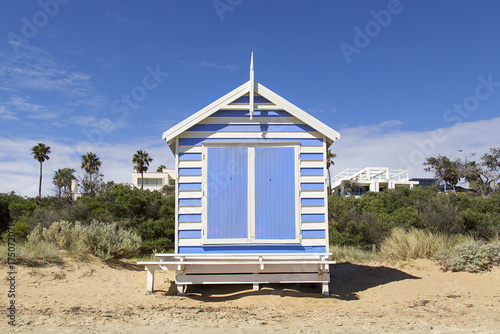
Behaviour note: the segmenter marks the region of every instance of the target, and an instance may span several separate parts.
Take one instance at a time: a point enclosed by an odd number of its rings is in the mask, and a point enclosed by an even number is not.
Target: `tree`
[[[429,166],[423,169],[426,171],[434,171],[435,176],[441,181],[445,181],[445,192],[446,190],[446,184],[450,184],[455,192],[457,184],[461,178],[459,170],[459,162],[450,160],[447,156],[438,155],[437,157],[428,157],[422,165]]]
[[[341,195],[343,196],[348,193],[351,198],[358,187],[358,182],[357,178],[355,179],[351,179],[343,180],[341,183]]]
[[[62,194],[62,193],[67,194],[67,193],[71,193],[71,185],[72,181],[77,178],[72,174],[76,171],[75,170],[71,168],[65,168],[61,169],[58,169],[54,174],[53,179],[53,183],[58,189],[58,197],[60,198]]]
[[[137,173],[141,173],[141,190],[143,190],[143,186],[144,180],[143,176],[144,172],[147,172],[149,165],[149,163],[153,161],[153,160],[149,155],[148,153],[138,149],[137,153],[135,153],[133,157],[132,162],[135,163],[134,169],[135,169]]]
[[[82,185],[83,193],[92,197],[96,195],[100,188],[103,182],[102,179],[102,174],[99,174],[99,170],[102,164],[98,157],[92,152],[88,152],[88,153],[82,156],[81,167],[85,172],[85,174],[81,180]]]
[[[32,147],[31,152],[36,160],[38,160],[40,164],[40,169],[39,190],[39,198],[41,198],[42,180],[42,164],[47,160],[49,160],[49,155],[47,154],[51,153],[50,147],[42,143],[38,143],[36,146]]]
[[[463,175],[469,184],[470,188],[475,192],[486,197],[494,193],[499,189],[500,169],[500,148],[490,148],[490,152],[485,154],[481,158],[481,162],[463,160],[460,165]]]
[[[337,155],[333,153],[328,149],[327,148],[326,157],[327,163],[328,181],[328,195],[331,195],[331,190],[332,192],[331,186],[331,182],[330,167],[334,165],[335,162],[333,160],[336,156]]]
[[[53,184],[57,187],[58,191],[58,197],[61,198],[62,189],[63,187],[63,179],[61,171],[61,169],[59,169],[54,173],[53,180]]]
[[[162,164],[163,165],[161,165],[157,168],[156,172],[160,173],[163,172],[163,169],[167,169],[167,168],[166,166]]]

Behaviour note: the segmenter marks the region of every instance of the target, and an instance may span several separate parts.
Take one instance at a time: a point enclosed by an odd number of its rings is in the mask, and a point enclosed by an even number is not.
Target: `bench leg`
[[[184,294],[184,284],[177,284],[177,295],[181,296],[182,295]]]
[[[322,283],[322,294],[326,296],[329,296],[329,283]]]
[[[153,293],[154,285],[154,270],[147,267],[146,266],[147,276],[147,288],[146,290],[147,294],[151,294]]]
[[[253,283],[253,291],[259,291],[259,283]]]

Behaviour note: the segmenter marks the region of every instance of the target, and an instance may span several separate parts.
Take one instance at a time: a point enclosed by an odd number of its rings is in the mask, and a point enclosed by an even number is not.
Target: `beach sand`
[[[263,285],[260,291],[252,291],[251,285],[207,285],[189,286],[185,296],[176,296],[173,272],[157,272],[155,279],[155,294],[146,296],[146,273],[142,267],[123,261],[101,262],[93,257],[88,263],[76,263],[68,258],[63,265],[40,268],[17,267],[16,286],[16,326],[9,326],[7,317],[3,316],[0,325],[0,332],[27,333],[279,333],[426,333],[430,331],[434,333],[500,333],[500,270],[496,267],[490,272],[479,274],[441,272],[438,265],[427,259],[395,264],[381,263],[358,264],[342,263],[331,266],[331,297],[322,297],[320,287],[307,284],[297,285]],[[0,301],[3,309],[8,305],[8,282],[3,278],[0,287]],[[7,278],[7,267],[0,268],[2,277]]]

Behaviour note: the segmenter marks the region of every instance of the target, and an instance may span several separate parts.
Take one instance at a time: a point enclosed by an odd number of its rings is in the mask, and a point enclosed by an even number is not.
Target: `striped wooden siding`
[[[325,182],[325,147],[323,136],[307,125],[293,117],[285,110],[263,110],[254,112],[253,120],[249,120],[249,112],[244,110],[219,110],[179,136],[178,143],[178,157],[177,161],[178,173],[178,252],[194,253],[207,252],[250,252],[255,251],[284,253],[289,252],[327,252]],[[202,143],[296,143],[300,145],[299,178],[300,202],[300,230],[301,244],[286,245],[282,244],[268,245],[247,244],[243,245],[203,245],[201,238],[202,225],[201,221],[202,181]]]

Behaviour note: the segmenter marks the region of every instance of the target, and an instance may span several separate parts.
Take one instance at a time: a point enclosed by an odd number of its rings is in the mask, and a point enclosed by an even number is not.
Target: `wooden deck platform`
[[[177,293],[181,296],[184,292],[185,285],[194,284],[253,284],[253,290],[259,290],[259,284],[280,283],[321,283],[323,295],[329,295],[328,285],[330,280],[329,275],[329,265],[336,262],[328,260],[330,253],[293,254],[288,253],[280,254],[276,253],[262,254],[195,254],[159,253],[154,255],[160,260],[156,261],[139,261],[138,265],[144,265],[147,272],[147,293],[151,294],[154,290],[154,271],[159,270],[175,270],[176,274]]]

